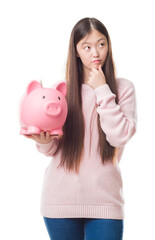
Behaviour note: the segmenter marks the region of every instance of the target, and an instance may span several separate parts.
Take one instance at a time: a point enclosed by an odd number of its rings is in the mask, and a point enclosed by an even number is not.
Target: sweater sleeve
[[[58,145],[58,140],[57,138],[53,138],[51,142],[47,144],[36,143],[37,150],[41,153],[45,154],[47,156],[53,156],[57,149]]]
[[[119,90],[118,99],[118,103],[117,105],[115,101],[116,95],[112,93],[108,84],[105,84],[95,89],[94,89],[98,106],[97,107],[97,111],[100,117],[100,122],[102,130],[105,132],[107,141],[109,142],[109,144],[115,147],[121,147],[125,145],[134,134],[136,131],[136,124],[137,120],[136,109],[136,104],[135,89],[133,83],[129,81],[127,81],[127,86],[121,87]]]

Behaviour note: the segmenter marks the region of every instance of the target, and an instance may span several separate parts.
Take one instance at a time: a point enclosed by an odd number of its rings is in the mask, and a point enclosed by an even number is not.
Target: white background
[[[23,240],[32,239],[49,239],[40,212],[40,198],[43,179],[45,169],[51,159],[39,154],[35,147],[35,142],[19,135],[20,130],[18,113],[20,99],[30,80],[42,80],[44,87],[50,87],[57,81],[64,79],[65,75],[65,67],[70,33],[75,23],[83,17],[95,17],[104,23],[110,34],[114,59],[117,71],[117,77],[123,77],[132,81],[136,87],[137,101],[138,126],[136,135],[130,140],[126,147],[120,163],[124,185],[125,211],[124,240],[138,240],[155,239],[154,225],[155,205],[154,183],[155,179],[154,151],[155,119],[154,110],[155,84],[154,67],[155,45],[154,22],[155,22],[153,1],[99,0],[95,1],[81,0],[75,1],[29,0],[25,1],[19,0],[9,1],[5,0],[0,2],[0,82],[1,86],[0,95],[0,133],[1,137],[0,173],[0,239],[4,240],[9,239]]]

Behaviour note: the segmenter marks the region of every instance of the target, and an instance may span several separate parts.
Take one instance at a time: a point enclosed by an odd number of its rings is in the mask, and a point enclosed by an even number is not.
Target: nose
[[[46,102],[45,105],[45,113],[50,116],[54,117],[58,116],[61,112],[61,105],[59,103],[50,101],[51,102]]]
[[[93,58],[97,58],[99,55],[98,51],[96,47],[95,46],[92,50]]]

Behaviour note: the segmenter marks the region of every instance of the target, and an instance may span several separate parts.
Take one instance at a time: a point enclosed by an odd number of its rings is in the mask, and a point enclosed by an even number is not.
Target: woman
[[[66,70],[67,94],[66,98],[68,105],[68,115],[63,130],[64,133],[62,137],[50,136],[49,132],[31,136],[37,143],[37,148],[40,152],[53,157],[46,171],[43,187],[41,210],[50,238],[54,240],[84,239],[89,240],[121,240],[123,237],[124,201],[122,189],[122,181],[119,163],[125,145],[136,131],[136,109],[135,90],[132,82],[123,78],[116,78],[115,73],[110,37],[106,28],[100,21],[94,18],[84,18],[75,24],[71,34],[69,48]]]

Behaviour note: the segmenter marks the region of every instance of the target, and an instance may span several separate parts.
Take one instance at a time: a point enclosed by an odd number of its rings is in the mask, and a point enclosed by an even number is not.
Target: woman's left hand
[[[87,84],[91,86],[91,87],[95,89],[96,88],[104,84],[106,84],[106,81],[104,73],[103,73],[101,65],[100,64],[99,69],[93,68],[92,67],[92,72],[91,70],[90,74]]]

